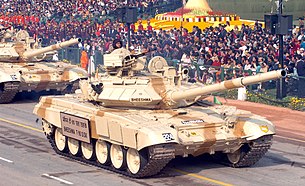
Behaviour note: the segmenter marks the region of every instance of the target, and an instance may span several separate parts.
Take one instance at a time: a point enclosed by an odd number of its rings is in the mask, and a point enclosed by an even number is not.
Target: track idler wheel
[[[227,156],[227,158],[229,162],[233,167],[237,164],[238,164],[245,154],[245,150],[244,150],[240,148],[241,149],[236,150],[235,152],[226,154]]]
[[[245,144],[242,146],[236,151],[235,152],[226,154],[225,159],[225,163],[232,167],[248,167],[253,165],[259,161],[265,154],[271,146],[272,135],[268,136],[264,136],[262,137]]]

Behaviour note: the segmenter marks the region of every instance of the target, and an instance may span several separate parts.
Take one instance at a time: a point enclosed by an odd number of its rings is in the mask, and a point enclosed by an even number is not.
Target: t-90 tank
[[[147,177],[157,174],[171,160],[177,156],[198,156],[204,154],[216,155],[222,157],[221,162],[233,167],[249,167],[261,159],[271,146],[272,137],[275,133],[275,127],[271,122],[260,116],[229,106],[207,106],[202,100],[212,93],[285,77],[287,73],[283,70],[273,71],[252,76],[234,79],[211,85],[204,85],[200,83],[189,83],[183,79],[184,72],[169,66],[163,57],[153,57],[148,64],[148,71],[143,70],[145,61],[141,55],[132,55],[125,49],[118,49],[109,54],[104,55],[104,73],[89,80],[80,82],[80,89],[74,94],[62,96],[47,96],[41,97],[40,101],[35,107],[33,112],[41,118],[43,130],[56,153],[78,160],[114,171],[135,178]]]
[[[33,91],[37,92],[46,91],[55,91],[63,93],[70,93],[75,91],[79,87],[78,83],[80,79],[87,79],[88,75],[86,71],[76,65],[74,65],[60,61],[51,61],[53,55],[57,53],[57,50],[66,47],[79,43],[82,40],[79,38],[70,40],[46,47],[41,47],[39,38],[36,40],[32,37],[24,30],[19,31],[15,36],[11,31],[3,29],[0,35],[1,42],[0,43],[0,103],[10,103],[18,92],[29,92]]]

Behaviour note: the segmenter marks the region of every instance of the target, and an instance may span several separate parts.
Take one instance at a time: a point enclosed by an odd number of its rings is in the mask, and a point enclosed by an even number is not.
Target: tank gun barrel
[[[238,78],[211,85],[209,85],[202,87],[195,88],[187,90],[179,91],[173,91],[169,92],[169,97],[171,101],[175,102],[184,99],[193,98],[195,97],[207,95],[216,92],[232,89],[239,88],[244,86],[258,83],[277,79],[282,78],[286,76],[286,71],[284,70],[276,70],[278,71],[273,71],[265,73],[261,73],[253,76],[243,77]]]
[[[142,52],[138,54],[131,54],[126,56],[125,59],[128,60],[133,59],[133,58],[137,59],[144,56],[152,51],[144,51],[146,52]]]
[[[44,53],[56,50],[73,45],[78,43],[81,42],[81,38],[76,38],[74,39],[70,39],[70,40],[59,43],[49,46],[37,49],[26,51],[23,53],[23,57],[26,58],[30,58]]]

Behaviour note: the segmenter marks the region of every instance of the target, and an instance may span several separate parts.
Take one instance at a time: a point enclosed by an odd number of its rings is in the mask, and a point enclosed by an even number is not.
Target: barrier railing
[[[80,64],[81,52],[83,51],[79,48],[65,48],[58,51],[58,56],[59,60],[65,60],[69,61],[73,64]],[[94,62],[94,64],[98,65],[99,64],[103,65],[103,53],[100,51],[93,51],[95,52],[90,52],[93,54],[88,54],[89,60],[92,55]],[[89,53],[88,51],[87,53]]]

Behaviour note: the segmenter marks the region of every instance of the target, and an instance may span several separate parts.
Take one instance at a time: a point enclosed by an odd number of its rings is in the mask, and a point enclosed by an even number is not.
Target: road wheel
[[[63,135],[62,130],[63,129],[57,128],[56,127],[55,134],[55,141],[56,147],[59,151],[63,152],[67,150],[67,138]]]
[[[80,151],[80,145],[79,141],[72,138],[68,138],[68,148],[70,153],[75,156],[79,155]]]
[[[141,169],[146,165],[148,161],[147,160],[147,151],[141,151],[139,152],[138,150],[131,148],[130,147],[127,151],[126,159],[127,163],[128,170],[133,174],[135,175],[140,172]]]
[[[91,143],[89,143],[81,142],[81,150],[84,158],[88,160],[90,160],[94,159],[95,156],[93,155],[95,155],[94,150],[94,146],[91,141]]]
[[[125,155],[126,157],[126,151],[122,146],[118,145],[112,144],[110,150],[110,156],[113,167],[119,170],[123,170],[126,166],[126,160]]]
[[[102,164],[103,165],[109,165],[110,163],[110,152],[109,154],[110,148],[110,144],[107,142],[102,140],[98,140],[96,143],[95,147],[95,151],[98,162]]]

